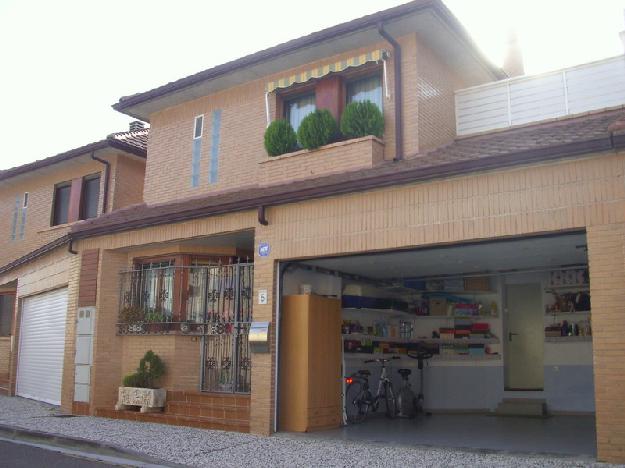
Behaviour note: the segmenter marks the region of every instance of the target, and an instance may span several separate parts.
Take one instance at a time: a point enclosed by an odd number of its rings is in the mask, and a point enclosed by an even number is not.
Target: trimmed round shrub
[[[347,138],[357,138],[369,135],[373,135],[381,139],[384,131],[384,118],[378,106],[370,101],[352,102],[346,106],[341,117],[340,126],[341,133]]]
[[[300,124],[297,134],[300,144],[307,149],[314,149],[329,143],[337,137],[338,133],[338,129],[336,121],[328,109],[321,109],[313,112],[304,118]]]
[[[295,132],[290,123],[283,119],[279,119],[272,122],[266,129],[264,137],[264,145],[269,156],[278,156],[293,151],[297,148],[297,137]]]

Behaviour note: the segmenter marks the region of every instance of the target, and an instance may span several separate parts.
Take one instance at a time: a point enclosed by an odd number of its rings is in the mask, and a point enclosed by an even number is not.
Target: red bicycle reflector
[[[353,380],[353,378],[349,377],[347,378],[345,378],[345,383],[348,384],[352,384]]]

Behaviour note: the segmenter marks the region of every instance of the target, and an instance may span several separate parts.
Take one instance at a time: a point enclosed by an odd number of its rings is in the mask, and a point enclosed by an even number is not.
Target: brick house
[[[441,1],[416,1],[327,29],[120,100],[113,108],[150,124],[142,203],[71,225],[69,261],[67,321],[60,406],[68,412],[238,430],[267,435],[279,430],[307,430],[335,427],[345,421],[342,378],[362,365],[363,356],[398,355],[407,368],[412,345],[427,345],[432,353],[425,404],[433,412],[518,412],[523,405],[556,415],[595,415],[598,459],[625,461],[625,405],[622,399],[624,324],[619,315],[625,296],[625,220],[623,88],[625,62],[622,56],[538,76],[508,76],[488,63]],[[364,99],[377,103],[385,118],[384,136],[337,141],[317,149],[267,157],[262,136],[271,120],[286,118],[295,128],[310,110],[326,107],[338,120],[347,103]],[[149,348],[161,355],[168,369],[161,385],[169,391],[165,413],[145,414],[114,410],[119,384]],[[93,318],[88,387],[81,387],[75,356],[82,335],[74,323],[87,313]],[[291,320],[307,313],[307,326]]]
[[[132,131],[116,133],[103,140],[25,165],[0,172],[0,214],[5,221],[0,246],[0,316],[2,326],[0,337],[0,389],[5,393],[23,395],[60,405],[60,396],[65,344],[65,321],[67,309],[67,290],[73,257],[69,234],[72,225],[87,219],[93,219],[124,207],[141,202],[148,129],[136,128]],[[23,313],[28,316],[24,320],[27,330],[19,336]]]

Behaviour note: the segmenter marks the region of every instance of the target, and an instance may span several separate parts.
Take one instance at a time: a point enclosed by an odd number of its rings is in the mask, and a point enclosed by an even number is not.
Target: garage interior
[[[281,265],[279,330],[279,371],[277,429],[284,432],[307,433],[307,437],[324,437],[406,444],[553,453],[595,456],[596,452],[591,312],[586,237],[582,231],[555,235],[338,257],[298,260]],[[431,352],[431,358],[423,361],[423,413],[386,417],[384,402],[355,424],[346,412],[344,394],[349,391],[346,377],[357,376],[360,369],[371,371],[368,380],[373,397],[377,392],[382,364],[365,360],[396,357],[386,364],[396,398],[406,384],[398,370],[409,369],[408,381],[415,396],[419,393],[421,379],[417,359],[412,358],[418,350]]]

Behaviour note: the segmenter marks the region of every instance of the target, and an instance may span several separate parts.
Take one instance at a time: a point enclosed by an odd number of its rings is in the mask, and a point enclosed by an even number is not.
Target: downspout
[[[75,255],[76,255],[79,253],[73,249],[73,240],[70,236],[68,247],[68,253]]]
[[[395,138],[396,154],[393,161],[399,161],[403,159],[403,121],[402,119],[403,111],[401,64],[402,57],[401,52],[401,47],[397,41],[384,30],[383,22],[378,23],[378,32],[393,48],[394,87],[395,99]]]
[[[109,184],[110,180],[110,163],[107,161],[96,156],[95,155],[95,150],[91,154],[92,159],[101,163],[105,166],[104,184],[104,188],[102,205],[102,214],[106,213],[107,208],[108,204]]]

